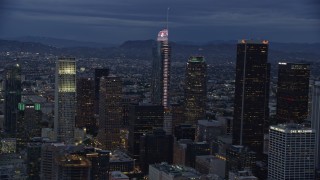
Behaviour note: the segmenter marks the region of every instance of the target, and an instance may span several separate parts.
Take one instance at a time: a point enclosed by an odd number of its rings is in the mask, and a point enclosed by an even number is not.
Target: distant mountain
[[[100,48],[102,48],[116,46],[113,44],[101,43],[91,42],[87,42],[72,40],[63,39],[46,37],[24,36],[26,37],[18,37],[7,39],[21,42],[33,42],[40,43],[51,46],[61,48],[80,47]]]
[[[35,42],[24,42],[5,40],[0,40],[0,52],[29,52],[45,54],[52,54],[58,56],[64,56],[62,55],[86,58],[94,57],[97,58],[125,58],[149,60],[151,61],[152,57],[152,47],[156,42],[152,40],[129,41],[125,42],[119,46],[100,48],[102,47],[58,47]],[[202,45],[190,43],[185,44],[181,43],[171,42],[172,58],[172,62],[185,62],[192,55],[204,55],[208,63],[223,63],[227,61],[236,61],[236,42],[221,41],[223,42],[211,42]],[[272,62],[284,61],[299,62],[305,62],[320,61],[320,44],[294,43],[271,43],[270,46],[269,61]]]

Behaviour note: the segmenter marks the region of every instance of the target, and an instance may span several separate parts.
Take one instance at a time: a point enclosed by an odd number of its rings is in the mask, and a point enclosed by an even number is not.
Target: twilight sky
[[[27,36],[41,36],[86,41],[110,43],[120,43],[127,40],[136,40],[155,39],[158,32],[166,26],[166,15],[167,7],[170,7],[169,20],[169,39],[175,41],[182,41],[205,42],[215,40],[235,40],[244,38],[263,39],[280,42],[320,42],[320,0],[267,0],[263,1],[257,0],[164,0],[160,1],[150,0],[0,0],[0,38]]]

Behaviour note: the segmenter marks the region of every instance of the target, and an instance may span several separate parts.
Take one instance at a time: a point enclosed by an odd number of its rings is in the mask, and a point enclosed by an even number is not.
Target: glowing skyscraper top
[[[168,107],[169,103],[169,98],[170,76],[170,63],[171,51],[168,39],[168,31],[167,29],[163,29],[158,33],[157,40],[157,44],[154,46],[153,51],[153,60],[152,81],[152,102],[153,104],[162,105],[166,108]]]

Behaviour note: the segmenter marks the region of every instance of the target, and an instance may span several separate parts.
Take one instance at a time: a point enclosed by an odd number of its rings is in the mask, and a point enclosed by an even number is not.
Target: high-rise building
[[[168,29],[164,29],[158,33],[157,42],[153,49],[152,79],[151,86],[152,99],[151,99],[153,104],[165,106],[163,107],[166,108],[169,106],[169,97],[170,83],[171,51],[169,42],[168,37]]]
[[[41,137],[41,124],[42,116],[41,105],[38,103],[19,103],[18,106],[18,111],[19,109],[18,115],[17,128],[18,126],[17,133],[17,145],[18,151],[23,148],[26,147],[27,143],[31,138],[36,137]]]
[[[54,124],[54,128],[58,141],[63,142],[72,142],[74,137],[75,122],[76,108],[76,62],[74,58],[59,58],[56,63],[55,86],[55,109]]]
[[[315,130],[303,126],[299,124],[282,124],[270,126],[269,135],[270,140],[269,141],[268,166],[268,179],[279,180],[288,179],[311,180],[315,179]]]
[[[95,133],[97,128],[95,119],[94,114],[94,82],[92,79],[88,78],[82,78],[77,80],[77,103],[76,120],[75,124],[77,128],[86,128],[86,132],[89,134],[93,134]]]
[[[185,87],[185,114],[187,122],[196,125],[198,120],[203,119],[206,117],[206,111],[207,89],[207,65],[203,56],[193,56],[189,58],[186,68]]]
[[[109,151],[98,149],[92,148],[88,147],[90,148],[85,148],[85,155],[87,159],[91,161],[91,167],[90,174],[91,180],[108,180],[109,169],[110,163],[110,156],[111,152]]]
[[[192,125],[188,124],[181,124],[176,126],[175,125],[174,131],[174,135],[177,141],[181,139],[189,139],[193,141],[195,140],[196,132],[196,127]]]
[[[99,126],[98,139],[101,144],[103,148],[110,150],[114,150],[120,147],[120,130],[122,126],[122,122],[123,118],[122,113],[122,82],[121,77],[109,76],[107,77],[102,77],[100,80],[100,96],[99,101],[100,99],[99,108]]]
[[[293,121],[292,123],[303,123],[308,116],[308,101],[309,85],[310,69],[309,64],[280,62],[278,65],[279,68],[278,73],[277,96],[277,113],[276,117],[277,119],[277,123],[290,123],[289,121]]]
[[[128,138],[129,144],[129,151],[131,155],[133,158],[138,160],[139,162],[140,152],[140,138],[144,133],[151,132],[155,129],[159,128],[163,128],[164,114],[164,110],[163,106],[159,105],[156,105],[144,104],[142,105],[131,105],[129,108],[129,140]]]
[[[166,135],[166,132],[162,129],[156,129],[152,133],[148,133],[140,137],[140,152],[141,168],[144,173],[148,173],[148,169],[150,164],[165,162],[172,164],[173,160],[173,136],[171,135]]]
[[[248,169],[252,171],[254,169],[256,162],[256,153],[243,146],[235,145],[233,145],[229,147],[226,152],[226,168],[225,175],[228,179],[230,171],[231,172],[233,173],[237,173],[238,171],[242,171]]]
[[[69,155],[61,156],[55,159],[57,166],[58,174],[57,179],[63,179],[82,180],[90,180],[90,176],[91,162],[86,158],[78,155],[72,154],[67,154]]]
[[[94,104],[95,108],[95,114],[99,114],[99,97],[100,85],[100,81],[101,77],[107,77],[109,74],[109,69],[105,68],[98,68],[100,69],[95,69],[94,78],[94,93],[95,95],[94,100],[95,106]]]
[[[4,129],[7,134],[12,137],[15,137],[17,129],[16,125],[17,123],[18,107],[18,103],[22,102],[21,101],[21,90],[22,92],[21,83],[21,68],[19,64],[14,64],[16,65],[12,65],[5,68],[4,89],[4,119],[5,117],[4,125]]]
[[[312,101],[311,120],[311,125],[312,129],[314,129],[316,133],[315,141],[316,149],[315,155],[316,163],[316,168],[320,169],[320,81],[315,81],[312,88]]]
[[[249,40],[239,40],[237,47],[236,78],[235,85],[234,111],[233,126],[232,130],[233,142],[234,145],[240,145],[247,146],[257,153],[262,153],[263,149],[264,129],[265,124],[268,120],[269,114],[269,110],[268,106],[269,98],[270,70],[270,64],[267,63],[268,55],[268,41],[264,40],[263,41]]]

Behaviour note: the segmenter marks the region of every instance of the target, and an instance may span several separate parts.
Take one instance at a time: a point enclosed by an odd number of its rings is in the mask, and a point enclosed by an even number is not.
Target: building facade
[[[253,150],[258,153],[262,153],[263,149],[263,145],[264,129],[269,118],[269,110],[268,106],[269,102],[270,67],[271,65],[267,63],[268,55],[268,41],[264,40],[263,41],[249,40],[239,40],[237,47],[236,78],[235,83],[234,113],[232,133],[234,145],[241,145],[250,147]]]
[[[277,125],[270,126],[269,137],[270,138],[269,142],[268,165],[268,179],[278,180],[287,179],[311,180],[315,179],[315,132],[313,129],[304,127],[304,126],[297,124],[281,124]]]
[[[4,89],[4,119],[5,117],[4,124],[4,129],[7,134],[11,137],[15,137],[16,135],[17,128],[16,126],[17,122],[18,110],[18,105],[21,101],[21,94],[22,90],[21,85],[21,68],[19,64],[14,64],[16,65],[12,65],[5,68]]]
[[[315,81],[312,88],[312,101],[311,120],[311,125],[312,129],[314,129],[316,133],[316,137],[315,141],[316,149],[315,157],[316,161],[316,168],[319,169],[320,169],[320,81]]]
[[[104,149],[113,150],[120,148],[120,130],[122,126],[122,119],[123,121],[122,113],[123,109],[122,108],[122,81],[120,77],[110,76],[106,77],[102,77],[100,80],[100,89],[99,120],[99,126],[98,139]]]
[[[310,68],[310,64],[280,62],[278,65],[279,69],[278,70],[277,97],[277,112],[276,116],[277,120],[277,124],[282,123],[290,123],[290,121],[294,121],[291,123],[303,123],[307,119],[308,115],[308,102],[309,86]]]
[[[73,58],[59,58],[56,63],[55,86],[55,109],[54,124],[54,128],[58,141],[63,142],[72,142],[74,137],[75,122],[76,108],[76,60]]]
[[[94,82],[92,79],[88,78],[81,78],[77,80],[77,111],[76,120],[75,124],[77,128],[86,129],[87,134],[93,134],[96,130],[97,126],[96,124],[96,120],[94,116]]]
[[[152,95],[151,100],[153,104],[165,106],[163,107],[166,108],[170,105],[169,104],[170,79],[171,55],[171,50],[168,38],[168,30],[164,29],[158,33],[157,41],[153,48],[153,57],[152,72],[151,93]]]
[[[206,117],[206,112],[207,90],[207,65],[203,56],[193,56],[189,58],[189,59],[186,66],[185,89],[185,114],[187,123],[190,123],[196,125],[198,120],[203,119]]]

